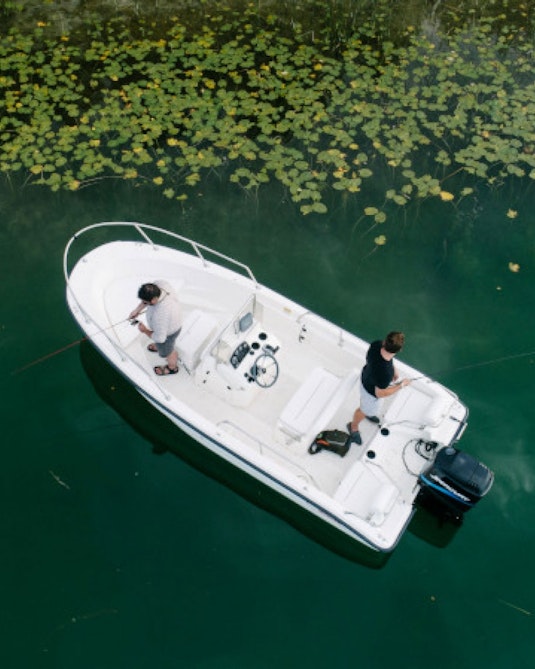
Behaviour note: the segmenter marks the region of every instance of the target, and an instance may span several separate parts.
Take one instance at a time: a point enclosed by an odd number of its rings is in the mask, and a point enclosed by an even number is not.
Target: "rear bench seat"
[[[374,526],[379,526],[383,523],[399,496],[399,490],[380,469],[371,470],[370,467],[358,460],[348,472],[342,480],[334,494],[334,500],[338,501],[347,511],[365,520]]]
[[[344,377],[340,377],[321,367],[316,367],[309,374],[285,406],[278,419],[277,428],[287,438],[299,440],[306,436],[310,438],[322,430],[327,428],[330,421],[353,388],[358,378],[358,372],[353,370]]]

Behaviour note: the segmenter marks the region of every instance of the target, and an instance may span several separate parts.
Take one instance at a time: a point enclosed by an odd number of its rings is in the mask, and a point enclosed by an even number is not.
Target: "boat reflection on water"
[[[196,469],[225,485],[248,501],[286,521],[304,535],[338,555],[369,568],[379,569],[386,565],[391,553],[382,553],[368,548],[322,522],[316,517],[292,503],[283,496],[218,457],[185,434],[144,399],[127,380],[123,378],[89,342],[83,341],[80,346],[80,357],[84,371],[99,396],[137,432],[152,445],[154,453],[159,455],[169,452]],[[458,527],[448,522],[444,522],[424,509],[419,509],[407,530],[436,547],[445,547],[450,542]]]
[[[455,536],[462,524],[462,519],[445,516],[443,512],[443,508],[437,504],[433,504],[428,500],[424,503],[417,500],[416,505],[417,511],[412,520],[408,528],[409,532],[430,544],[439,548],[445,548]]]

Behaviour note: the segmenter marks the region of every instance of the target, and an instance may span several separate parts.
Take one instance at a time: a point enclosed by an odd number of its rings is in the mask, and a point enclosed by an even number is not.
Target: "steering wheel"
[[[251,376],[261,388],[270,388],[277,380],[279,373],[279,366],[277,360],[271,353],[263,352],[256,359],[251,369]]]

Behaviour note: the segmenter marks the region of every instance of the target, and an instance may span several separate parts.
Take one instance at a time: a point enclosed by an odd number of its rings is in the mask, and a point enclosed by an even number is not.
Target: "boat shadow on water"
[[[98,395],[139,434],[150,443],[154,454],[161,455],[168,452],[199,471],[226,486],[246,500],[284,520],[310,539],[344,558],[369,568],[380,569],[386,565],[391,554],[375,551],[356,542],[337,530],[327,526],[310,513],[290,502],[282,495],[231,465],[198,444],[147,402],[123,376],[87,340],[80,344],[80,357],[83,369]],[[438,517],[433,513],[420,505],[407,530],[435,547],[448,546],[460,525]]]

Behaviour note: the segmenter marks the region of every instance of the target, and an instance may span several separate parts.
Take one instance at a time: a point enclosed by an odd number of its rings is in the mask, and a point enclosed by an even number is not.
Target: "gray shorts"
[[[155,342],[158,352],[159,356],[164,358],[170,355],[173,351],[176,339],[180,333],[181,329],[172,334],[168,336],[164,342],[160,343]]]
[[[366,390],[361,381],[360,386],[360,408],[363,413],[367,416],[377,416],[379,409],[381,400],[373,395],[372,395]]]

